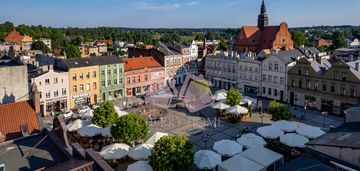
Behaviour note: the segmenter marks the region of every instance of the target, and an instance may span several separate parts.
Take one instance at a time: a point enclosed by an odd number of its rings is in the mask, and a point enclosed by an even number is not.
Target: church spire
[[[264,0],[262,2],[261,8],[261,12],[260,10],[261,14],[265,14],[266,12],[266,6]]]
[[[266,6],[264,0],[262,2],[260,13],[261,12],[259,16],[258,17],[258,28],[262,30],[266,27],[267,27],[269,22],[268,19],[268,15],[266,13]]]

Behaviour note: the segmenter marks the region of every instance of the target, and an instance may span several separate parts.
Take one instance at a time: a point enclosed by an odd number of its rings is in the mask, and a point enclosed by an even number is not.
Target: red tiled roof
[[[148,67],[146,68],[162,67],[160,63],[159,63],[152,57],[135,57],[133,58],[123,58],[124,62],[125,62],[124,67],[125,65],[125,71],[137,70],[142,69]]]
[[[31,101],[23,101],[21,102],[0,105],[0,132],[4,135],[6,136],[6,140],[15,139],[13,138],[21,137],[22,133],[20,128],[22,124],[28,124],[28,130],[30,134],[39,130],[39,125],[36,113],[32,106],[31,105]]]

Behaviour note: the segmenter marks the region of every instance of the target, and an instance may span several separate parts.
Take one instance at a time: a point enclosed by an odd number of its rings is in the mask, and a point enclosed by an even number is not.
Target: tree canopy
[[[222,38],[221,37],[219,46],[220,50],[227,51],[229,50],[228,46],[225,41],[226,40]]]
[[[120,117],[116,120],[115,125],[111,127],[111,133],[114,138],[118,140],[123,142],[128,143],[135,141],[138,141],[144,139],[148,133],[149,129],[149,126],[145,118],[141,116],[134,114],[129,114],[124,116]]]
[[[65,49],[66,54],[67,58],[81,58],[81,53],[79,48],[77,48],[79,47],[71,44],[69,44]]]
[[[240,104],[242,96],[241,95],[241,94],[238,89],[234,88],[230,88],[228,91],[226,101],[227,104],[231,106],[235,106]]]
[[[43,53],[47,53],[49,52],[49,48],[41,41],[35,41],[37,42],[33,42],[31,45],[31,50],[39,50],[43,52]]]
[[[154,171],[187,171],[192,169],[194,158],[194,154],[192,151],[193,144],[189,140],[187,136],[164,136],[158,141],[156,143],[149,158],[149,163],[152,167]]]
[[[345,39],[345,35],[343,31],[337,31],[333,33],[332,38],[333,43],[332,44],[331,49],[335,49],[340,48],[347,47],[347,44]]]
[[[181,38],[179,34],[180,33],[174,32],[170,33],[165,33],[160,39],[160,41],[165,42],[171,41],[180,42]]]
[[[288,105],[287,104],[283,104],[274,100],[270,102],[268,109],[268,113],[272,115],[272,120],[276,121],[277,120],[288,120],[292,118],[292,114],[290,109]]]
[[[118,116],[113,105],[110,101],[106,101],[108,102],[102,103],[96,110],[95,108],[94,114],[92,119],[92,123],[103,128],[114,124],[116,121],[118,117]]]

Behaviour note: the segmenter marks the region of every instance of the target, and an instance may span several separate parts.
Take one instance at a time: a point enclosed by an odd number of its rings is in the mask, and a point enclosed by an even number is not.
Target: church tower
[[[266,27],[267,27],[269,23],[268,16],[266,13],[266,6],[264,0],[262,2],[261,8],[260,15],[258,15],[258,27],[261,31],[262,30]]]

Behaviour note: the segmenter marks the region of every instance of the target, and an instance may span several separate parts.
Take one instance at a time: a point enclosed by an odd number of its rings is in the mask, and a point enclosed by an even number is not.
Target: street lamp
[[[260,110],[260,112],[261,124],[263,124],[263,120],[264,114],[262,112],[262,106],[263,104],[261,100],[258,102],[258,106]]]
[[[207,135],[203,135],[202,138],[203,143],[204,141],[205,151],[207,148],[207,143],[209,139],[210,135],[208,133]]]
[[[322,112],[323,118],[323,126],[325,129],[326,124],[325,126],[326,123],[325,122],[325,115],[327,115],[329,113],[325,111],[326,112]]]

